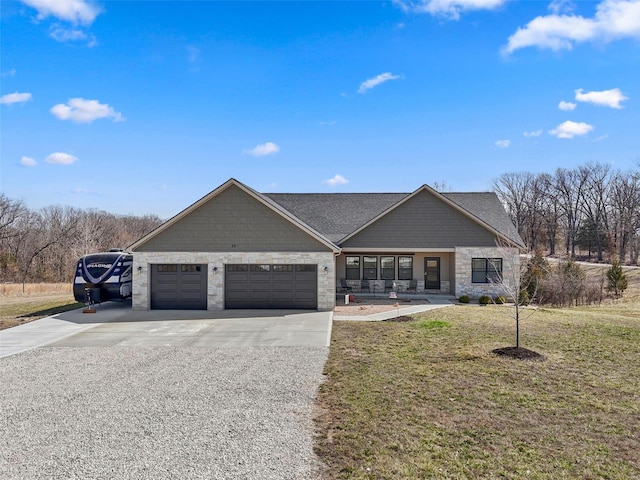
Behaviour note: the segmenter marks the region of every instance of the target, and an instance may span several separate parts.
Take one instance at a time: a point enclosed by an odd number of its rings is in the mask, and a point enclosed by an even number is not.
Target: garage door
[[[261,308],[303,309],[317,309],[317,265],[252,264],[230,264],[225,266],[225,308],[229,309],[242,308],[252,309]]]
[[[207,264],[153,264],[151,270],[151,309],[207,309]]]

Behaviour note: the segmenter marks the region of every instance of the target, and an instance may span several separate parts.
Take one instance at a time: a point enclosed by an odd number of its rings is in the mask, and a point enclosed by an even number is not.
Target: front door
[[[440,257],[426,257],[424,260],[424,276],[425,290],[440,290]]]

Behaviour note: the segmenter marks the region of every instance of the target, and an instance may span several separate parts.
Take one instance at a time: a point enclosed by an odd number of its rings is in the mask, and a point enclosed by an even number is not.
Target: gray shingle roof
[[[298,218],[333,242],[337,242],[407,196],[407,193],[347,193],[325,194],[319,193],[303,194],[271,193],[262,195],[279,204]]]
[[[336,243],[411,194],[409,193],[337,193],[333,194],[313,193],[268,193],[262,195],[278,204],[332,242]],[[490,226],[520,245],[525,245],[507,215],[497,196],[492,192],[466,192],[464,193],[443,193],[442,195]]]

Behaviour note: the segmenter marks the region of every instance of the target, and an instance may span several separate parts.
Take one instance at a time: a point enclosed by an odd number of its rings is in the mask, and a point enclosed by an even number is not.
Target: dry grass
[[[71,285],[66,283],[62,284],[25,284],[24,293],[22,291],[22,284],[0,284],[0,330],[8,328],[61,312],[81,307],[82,305],[74,300]]]
[[[72,283],[42,283],[28,284],[14,283],[5,283],[0,285],[0,296],[5,297],[27,296],[40,295],[55,295],[68,294],[72,295]]]
[[[320,391],[316,450],[326,465],[325,478],[398,479],[424,478],[453,479],[479,478],[532,479],[640,479],[640,302],[618,302],[608,305],[567,309],[543,309],[522,323],[522,345],[546,356],[544,363],[501,358],[490,353],[495,348],[514,345],[514,321],[504,314],[508,306],[455,306],[418,315],[413,323],[390,323],[335,322],[330,356],[326,368],[327,379]]]

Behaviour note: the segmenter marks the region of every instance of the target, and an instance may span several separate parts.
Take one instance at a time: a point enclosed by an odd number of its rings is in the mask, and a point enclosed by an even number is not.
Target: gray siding
[[[141,252],[263,252],[276,251],[321,252],[331,249],[236,186],[232,185],[157,235],[135,249]]]
[[[427,191],[422,191],[353,237],[340,244],[341,247],[374,248],[452,248],[458,246],[495,246],[495,235],[485,228],[442,201]]]

